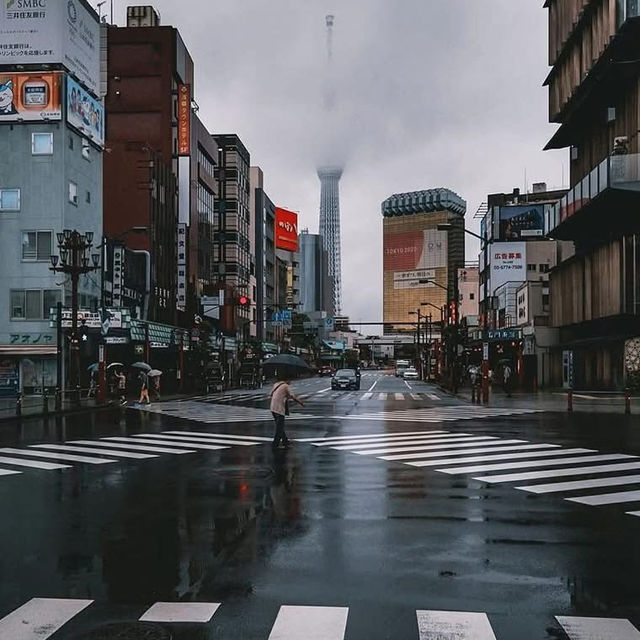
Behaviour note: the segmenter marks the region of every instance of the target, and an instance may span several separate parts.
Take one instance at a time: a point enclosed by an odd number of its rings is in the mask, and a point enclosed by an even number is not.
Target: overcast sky
[[[555,129],[547,121],[547,92],[542,83],[547,73],[546,13],[540,0],[355,0],[152,0],[165,25],[177,26],[196,64],[195,98],[200,107],[200,117],[212,132],[237,132],[251,153],[252,164],[263,167],[268,195],[277,204],[300,212],[301,227],[318,232],[319,184],[315,171],[319,163],[334,162],[344,165],[341,192],[343,275],[343,311],[355,321],[376,321],[382,318],[382,235],[381,202],[392,193],[439,187],[451,188],[468,202],[467,227],[479,230],[473,216],[488,193],[506,191],[535,182],[546,181],[549,187],[558,187],[568,180],[566,153],[541,151]],[[325,14],[335,14],[333,74],[327,76]],[[334,86],[335,108],[328,114],[324,107],[327,82]],[[114,21],[124,26],[126,1],[115,0]],[[477,244],[467,242],[467,260],[477,260]]]

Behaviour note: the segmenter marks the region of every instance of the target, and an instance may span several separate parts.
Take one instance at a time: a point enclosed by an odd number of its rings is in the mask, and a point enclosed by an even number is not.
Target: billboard
[[[526,281],[526,242],[506,242],[504,243],[495,243],[490,246],[491,274],[491,290],[494,294],[498,288],[508,282],[522,282]]]
[[[394,289],[409,289],[433,287],[436,286],[433,282],[419,282],[422,280],[435,280],[436,276],[436,273],[434,269],[425,270],[407,271],[397,271],[393,273],[394,285]]]
[[[189,85],[183,84],[178,86],[178,156],[189,156],[191,149],[191,89]]]
[[[447,267],[448,263],[448,255],[447,232],[433,229],[400,233],[384,233],[384,271],[401,271],[405,272]]]
[[[100,146],[104,146],[104,123],[105,119],[104,110],[102,103],[94,98],[75,81],[72,77],[67,77],[66,97],[66,116],[68,124],[77,129],[84,135]]]
[[[275,212],[275,248],[294,252],[298,251],[298,214],[279,207],[276,207]]]
[[[503,206],[499,207],[499,218],[500,240],[508,241],[521,239],[527,237],[540,237],[543,235],[544,223],[544,204],[531,204],[533,205],[515,206]]]
[[[72,73],[94,94],[98,95],[100,78],[100,61],[99,56],[100,28],[97,15],[81,0],[3,0],[0,11],[0,65],[41,64],[62,64]]]
[[[62,116],[61,101],[61,89],[62,73],[0,73],[0,123],[7,122],[55,120],[60,120]]]

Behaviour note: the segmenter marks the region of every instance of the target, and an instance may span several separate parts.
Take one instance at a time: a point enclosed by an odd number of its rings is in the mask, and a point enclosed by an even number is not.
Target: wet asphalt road
[[[105,624],[134,622],[155,602],[204,602],[221,604],[208,623],[161,623],[177,639],[253,640],[315,638],[309,627],[292,636],[271,632],[282,605],[348,608],[346,640],[482,638],[486,636],[419,634],[416,610],[438,610],[486,613],[497,639],[566,638],[554,616],[592,616],[627,619],[640,629],[640,554],[637,549],[640,519],[625,513],[640,510],[640,502],[596,506],[568,501],[564,498],[640,489],[640,479],[609,488],[537,494],[515,489],[528,482],[478,481],[497,472],[442,473],[439,466],[408,466],[417,459],[439,461],[461,453],[452,445],[469,439],[464,465],[513,464],[520,446],[549,444],[560,450],[588,447],[585,457],[640,455],[640,427],[637,416],[541,413],[476,417],[468,411],[479,411],[447,397],[433,387],[371,373],[363,378],[362,391],[333,396],[326,378],[295,383],[308,402],[288,423],[289,437],[299,439],[290,451],[272,452],[267,442],[238,438],[240,444],[218,449],[193,449],[212,439],[167,434],[168,430],[267,438],[272,434],[263,390],[151,407],[152,413],[133,410],[1,426],[2,457],[70,465],[61,471],[27,468],[0,460],[0,468],[22,473],[0,477],[0,505],[5,516],[0,531],[0,619],[37,597],[94,601],[50,637],[57,639],[96,638]],[[74,455],[115,461],[104,464],[30,457],[18,450],[44,442],[89,449]],[[154,458],[117,458],[97,454],[97,441],[127,454],[146,454],[126,439],[137,434],[156,434],[166,439],[145,439],[147,448],[192,450],[183,454],[145,451]],[[444,444],[424,457],[424,443],[407,434],[389,451],[392,434],[418,432]],[[539,479],[536,484],[603,478],[596,472],[580,476]],[[487,460],[482,444],[499,440],[501,460]],[[611,470],[605,478],[639,475],[640,470]],[[633,464],[633,459],[619,457],[587,464]],[[0,640],[23,640],[5,633],[0,620]],[[416,455],[415,459],[389,460],[385,457]],[[380,440],[349,437],[382,434]],[[530,467],[500,473],[529,473]],[[45,446],[31,451],[54,452]]]

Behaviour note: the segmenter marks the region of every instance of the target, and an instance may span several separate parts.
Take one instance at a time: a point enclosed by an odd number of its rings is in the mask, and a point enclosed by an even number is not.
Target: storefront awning
[[[57,352],[56,346],[46,345],[0,345],[0,356],[13,356],[17,357],[32,356],[56,356]]]

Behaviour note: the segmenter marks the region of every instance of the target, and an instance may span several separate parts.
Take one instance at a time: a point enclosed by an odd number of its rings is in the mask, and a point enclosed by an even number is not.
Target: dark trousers
[[[276,447],[281,443],[279,442],[287,443],[288,441],[284,428],[285,428],[285,416],[281,414],[274,413],[272,412],[275,424],[275,433],[272,447]]]

